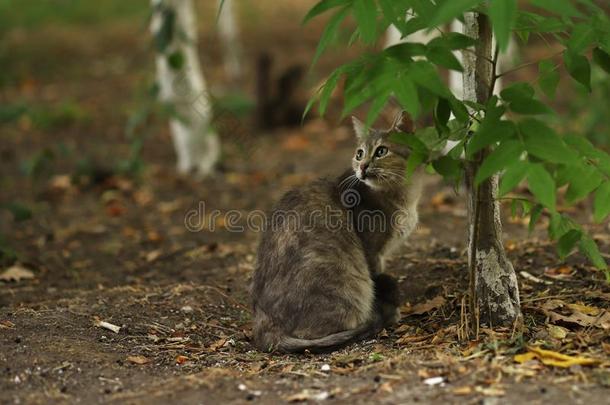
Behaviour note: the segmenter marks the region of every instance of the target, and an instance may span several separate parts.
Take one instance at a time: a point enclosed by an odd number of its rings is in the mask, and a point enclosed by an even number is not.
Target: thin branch
[[[492,61],[492,73],[491,71],[492,76],[488,97],[489,100],[493,96],[496,83],[499,76],[497,74],[497,66],[499,58],[499,46],[500,45],[496,44]]]
[[[474,49],[467,48],[463,48],[458,50],[465,52],[469,52],[473,54],[477,57],[486,61],[492,64],[495,62],[493,60],[482,55],[476,55],[476,53]]]
[[[563,53],[564,49],[546,58],[541,59],[524,63],[506,71],[495,75],[496,79],[507,75],[526,67],[536,64],[540,63],[541,60],[553,58]]]

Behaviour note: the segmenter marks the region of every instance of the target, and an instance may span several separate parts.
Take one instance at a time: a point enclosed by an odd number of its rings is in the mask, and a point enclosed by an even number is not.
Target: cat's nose
[[[369,166],[369,164],[367,163],[364,163],[360,164],[360,170],[362,178],[365,178],[367,173],[366,173]]]

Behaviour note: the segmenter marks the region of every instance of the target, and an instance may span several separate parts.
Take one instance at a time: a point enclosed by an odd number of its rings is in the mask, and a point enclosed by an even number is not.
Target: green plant
[[[557,208],[557,189],[566,186],[565,204],[572,205],[593,194],[595,219],[602,222],[610,213],[610,155],[594,146],[581,134],[559,132],[543,120],[556,114],[538,95],[543,93],[552,100],[559,80],[558,69],[565,69],[578,85],[591,92],[591,60],[608,74],[610,70],[610,20],[604,9],[589,0],[532,0],[527,4],[513,0],[322,0],[313,7],[305,18],[305,22],[323,13],[333,12],[320,39],[313,64],[336,38],[343,21],[352,15],[356,24],[348,45],[357,41],[370,45],[375,44],[390,25],[394,25],[404,37],[421,30],[436,30],[441,34],[426,44],[406,42],[378,51],[370,51],[333,71],[308,105],[305,114],[316,104],[321,115],[325,114],[334,89],[342,82],[344,86],[344,116],[368,101],[370,105],[366,121],[370,126],[392,97],[413,117],[431,112],[435,125],[410,134],[396,133],[392,138],[411,147],[407,170],[407,178],[419,164],[427,164],[444,177],[454,181],[465,178],[468,189],[469,209],[469,316],[475,332],[479,323],[512,325],[520,318],[518,287],[515,271],[507,258],[502,245],[498,198],[518,201],[530,214],[530,226],[534,225],[545,211],[550,218],[549,237],[556,241],[559,254],[563,259],[578,247],[596,267],[607,270],[608,266],[593,239],[576,221]],[[512,83],[496,96],[494,90],[498,79],[509,72],[498,72],[498,55],[507,49],[509,39],[514,33],[526,46],[531,35],[551,38],[563,46],[560,64],[553,58],[529,62],[514,68],[510,72],[535,63],[539,66],[538,88],[527,82]],[[458,99],[447,87],[439,74],[439,68],[464,72],[464,100]],[[504,197],[526,179],[532,196]],[[464,22],[464,33],[444,32],[439,28],[456,19]],[[440,153],[449,139],[458,144],[446,155]],[[453,54],[456,50],[462,52],[462,61]],[[493,46],[493,34],[498,41]],[[610,271],[605,275],[610,282]]]

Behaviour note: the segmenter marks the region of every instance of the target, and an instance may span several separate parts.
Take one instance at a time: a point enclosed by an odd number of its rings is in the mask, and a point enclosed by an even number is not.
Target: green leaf
[[[523,82],[519,82],[509,86],[502,90],[500,94],[502,98],[506,101],[511,102],[518,102],[525,99],[530,99],[534,96],[535,92],[533,87],[527,83]]]
[[[406,176],[405,174],[406,179],[409,179],[416,169],[420,165],[427,160],[428,154],[417,151],[413,151],[409,156],[406,165]]]
[[[450,21],[464,13],[482,2],[482,0],[450,0],[444,2],[437,6],[429,25],[430,26],[439,25]]]
[[[428,149],[426,145],[417,137],[412,134],[401,132],[395,132],[390,135],[389,140],[395,143],[408,146],[413,152],[417,152],[423,155],[428,155]]]
[[[409,42],[406,42],[391,46],[384,50],[384,53],[390,57],[394,58],[399,61],[404,61],[409,59],[415,56],[421,56],[425,55],[426,51],[426,45],[419,43]]]
[[[14,221],[21,222],[32,218],[32,213],[31,209],[24,205],[20,203],[16,202],[12,202],[3,205],[13,216]]]
[[[605,260],[600,253],[597,245],[593,239],[587,235],[583,235],[583,236],[579,244],[580,251],[587,256],[593,264],[593,265],[599,269],[606,270],[608,266]]]
[[[582,23],[576,25],[571,33],[569,38],[567,42],[567,46],[570,51],[574,54],[580,54],[594,41],[595,37],[595,33],[593,27],[590,23]]]
[[[352,0],[322,0],[314,6],[306,15],[302,23],[303,24],[307,23],[308,21],[317,16],[333,8],[343,6],[348,4]]]
[[[557,244],[557,248],[559,255],[562,260],[570,254],[575,248],[577,243],[581,240],[582,234],[581,230],[572,229],[561,236]]]
[[[570,0],[531,0],[531,4],[551,12],[558,14],[562,16],[567,16],[571,17],[576,16],[581,16],[580,12],[575,8]]]
[[[492,0],[489,4],[489,15],[498,44],[501,51],[505,51],[508,47],[511,32],[515,23],[517,15],[517,0]]]
[[[591,72],[589,63],[586,57],[576,54],[571,53],[568,50],[564,52],[564,62],[567,70],[570,75],[577,81],[586,87],[591,92]]]
[[[167,59],[169,65],[172,70],[176,71],[181,70],[184,65],[185,60],[184,57],[183,53],[180,51],[176,51],[169,55]]]
[[[450,96],[449,100],[452,111],[457,120],[462,123],[465,123],[469,121],[469,117],[467,108],[465,107],[463,103],[453,96]]]
[[[605,72],[610,73],[610,55],[599,47],[597,47],[593,49],[593,59]]]
[[[574,151],[567,147],[562,138],[557,135],[555,131],[539,120],[533,119],[525,119],[519,123],[519,128],[524,140],[525,150],[530,154],[540,159],[554,163],[561,163],[569,165],[578,164],[579,160],[578,156]]]
[[[576,202],[581,200],[586,197],[602,183],[603,179],[601,175],[596,168],[588,165],[582,165],[584,166],[571,167],[570,184],[566,193],[566,200],[569,204],[573,204]]]
[[[330,76],[325,83],[320,93],[319,108],[319,112],[321,116],[324,116],[329,102],[333,92],[337,85],[338,81],[341,76],[342,70],[335,70]]]
[[[403,109],[405,110],[414,118],[418,117],[420,112],[420,107],[417,89],[413,81],[406,76],[403,76],[398,79],[395,84],[394,93]]]
[[[347,6],[336,12],[327,24],[323,32],[317,47],[312,63],[312,67],[316,64],[319,58],[328,46],[334,39],[341,23],[345,18],[348,13],[349,9]]]
[[[456,160],[448,156],[443,156],[432,162],[432,165],[436,171],[438,173],[447,179],[457,179],[461,178],[462,168],[460,160]]]
[[[439,98],[436,106],[434,112],[434,118],[436,126],[444,130],[448,131],[447,124],[449,120],[451,112],[450,106],[448,100],[444,98]]]
[[[544,60],[539,63],[539,74],[538,83],[541,89],[547,97],[554,99],[556,93],[556,89],[560,79],[560,75],[557,70],[557,66],[550,60]]]
[[[552,211],[556,211],[556,193],[554,180],[542,164],[532,164],[529,169],[528,180],[529,189],[539,202]]]
[[[450,33],[445,33],[440,37],[434,39],[428,44],[432,45],[438,43],[439,43],[452,50],[455,50],[467,48],[476,44],[477,41],[473,38],[464,34],[455,32],[448,32]]]
[[[533,99],[523,99],[516,102],[510,102],[509,108],[514,112],[524,115],[536,115],[553,113],[554,111],[545,104],[537,100]]]
[[[535,227],[535,225],[541,216],[544,209],[544,208],[541,204],[537,204],[531,209],[530,214],[530,221],[528,227],[528,231],[530,234],[534,231]]]
[[[409,71],[409,75],[418,85],[427,89],[438,96],[448,98],[451,94],[449,90],[440,77],[433,65],[425,61],[417,61],[410,65]]]
[[[513,140],[509,140],[504,142],[503,142],[493,151],[488,155],[479,168],[475,177],[475,185],[479,185],[483,181],[508,166],[518,161],[523,151],[523,147],[520,142]]]
[[[460,62],[453,53],[450,49],[442,46],[434,46],[428,45],[426,55],[427,59],[438,66],[441,66],[451,70],[462,72],[463,68]]]
[[[391,90],[387,88],[387,90],[378,95],[373,99],[367,115],[366,121],[366,125],[370,127],[375,121],[385,106],[391,94]]]
[[[510,121],[488,121],[489,115],[485,117],[485,118],[482,124],[468,143],[466,151],[469,157],[486,146],[509,139],[516,133],[516,128],[514,123]]]
[[[594,202],[594,218],[596,222],[600,222],[604,220],[610,213],[610,181],[607,181],[599,187],[596,192]]]
[[[361,36],[365,43],[372,44],[376,39],[376,27],[377,29],[376,18],[377,14],[375,2],[374,0],[354,0],[353,5],[353,12],[357,22]]]
[[[549,224],[548,229],[549,236],[551,240],[558,240],[562,236],[571,230],[576,228],[572,220],[568,217],[563,215],[556,212],[551,212],[550,216],[550,220]]]
[[[498,195],[502,197],[519,185],[520,182],[528,175],[529,169],[529,164],[521,161],[507,167],[502,177],[499,189]]]
[[[166,7],[161,13],[162,20],[161,22],[161,26],[154,36],[156,48],[159,53],[164,53],[165,51],[172,41],[175,33],[175,20],[176,16],[175,12],[172,8]]]

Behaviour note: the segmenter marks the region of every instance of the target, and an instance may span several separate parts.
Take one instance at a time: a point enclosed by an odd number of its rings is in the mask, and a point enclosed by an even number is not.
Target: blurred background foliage
[[[0,0],[0,33],[16,28],[35,29],[49,24],[72,25],[92,25],[103,24],[111,20],[125,20],[138,21],[147,16],[150,2],[146,0],[103,0],[99,1],[77,0]]]

